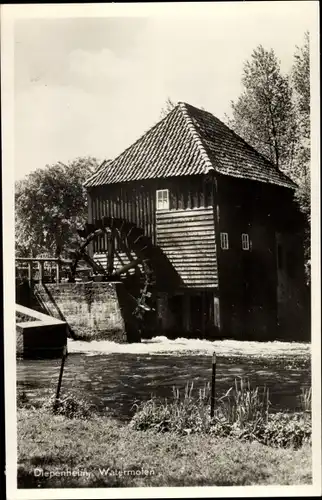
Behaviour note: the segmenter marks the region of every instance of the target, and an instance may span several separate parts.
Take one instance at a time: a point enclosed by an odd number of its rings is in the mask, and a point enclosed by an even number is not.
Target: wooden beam
[[[188,209],[184,209],[165,211],[156,211],[156,216],[157,220],[166,219],[168,218],[187,217],[204,216],[209,214],[213,214],[213,210],[210,206],[209,208],[201,207],[203,208]]]
[[[207,253],[207,252],[211,253],[215,252],[214,242],[213,239],[209,239],[202,242],[202,247],[200,244],[200,239],[199,241],[199,245],[195,244],[197,243],[181,240],[172,242],[172,245],[168,244],[166,248],[163,248],[163,252],[175,252],[178,256],[178,251],[188,251],[192,250],[193,251],[197,249],[197,250],[204,251],[203,253]]]
[[[32,282],[32,262],[29,261],[28,264],[28,281],[30,285]]]
[[[192,241],[198,239],[199,239],[199,243],[201,238],[210,238],[215,239],[214,230],[212,229],[207,230],[203,231],[190,231],[186,229],[183,231],[170,231],[161,235],[162,234],[157,234],[157,241],[167,240],[168,241],[174,241],[179,238],[181,237],[187,240],[188,241]]]
[[[60,263],[58,262],[56,262],[56,283],[60,283]]]
[[[121,265],[123,266],[125,265],[123,260],[121,256],[120,257],[120,253],[115,250],[115,254]]]
[[[90,257],[85,250],[84,248],[81,253],[81,258],[87,262],[93,269],[95,271],[100,274],[105,274],[106,272],[102,265],[100,264]]]
[[[114,234],[109,233],[108,235],[107,246],[108,251],[107,252],[107,271],[110,276],[113,273],[114,267],[114,259],[115,247]]]
[[[117,277],[118,276],[125,273],[131,269],[136,267],[142,262],[142,258],[138,258],[127,264],[121,268],[116,270],[113,276]]]
[[[92,197],[89,190],[87,190],[87,194],[88,212],[88,223],[92,223],[93,219],[92,199]]]
[[[43,262],[41,261],[38,262],[39,278],[39,283],[43,284],[43,270],[44,272]]]
[[[214,228],[214,222],[213,218],[203,219],[195,218],[191,220],[187,220],[175,221],[172,218],[170,222],[164,221],[162,224],[158,222],[157,230],[158,228],[158,233],[163,232],[167,232],[167,230],[177,230],[182,229],[180,230],[188,229],[192,228],[197,229],[200,227],[205,228]]]
[[[64,259],[51,257],[45,258],[46,257],[41,257],[35,258],[37,257],[26,258],[22,258],[16,257],[15,260],[19,262],[59,262],[63,264],[70,264],[72,261],[69,259]]]

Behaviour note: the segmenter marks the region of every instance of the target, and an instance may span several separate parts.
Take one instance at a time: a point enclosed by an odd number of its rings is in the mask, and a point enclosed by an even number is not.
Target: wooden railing
[[[49,258],[45,257],[41,258],[40,257],[36,258],[24,258],[16,257],[16,269],[26,269],[26,268],[18,264],[26,263],[27,264],[27,278],[29,283],[32,283],[34,280],[34,263],[38,264],[37,268],[39,273],[38,282],[42,283],[44,279],[44,266],[45,262],[55,263],[55,282],[58,283],[61,281],[61,269],[62,265],[69,265],[73,262],[71,260],[55,258]]]

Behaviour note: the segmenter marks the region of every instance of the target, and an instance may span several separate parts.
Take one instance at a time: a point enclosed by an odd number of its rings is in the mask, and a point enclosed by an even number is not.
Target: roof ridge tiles
[[[184,102],[179,101],[178,104],[182,104],[189,107],[193,108],[203,114],[207,115],[212,119],[220,123],[220,125],[224,127],[239,140],[243,143],[246,148],[252,150],[254,154],[261,158],[267,165],[267,167],[274,169],[283,177],[292,183],[296,186],[296,183],[291,179],[282,171],[273,164],[271,160],[268,159],[265,155],[261,153],[254,147],[250,144],[225,123],[209,111],[205,110]]]
[[[188,110],[186,102],[179,101],[177,105],[181,111],[185,119],[185,122],[192,136],[196,142],[199,147],[199,150],[204,161],[206,166],[205,173],[207,173],[212,170],[215,170],[213,165],[209,158],[209,157],[202,142],[201,138],[194,125]]]

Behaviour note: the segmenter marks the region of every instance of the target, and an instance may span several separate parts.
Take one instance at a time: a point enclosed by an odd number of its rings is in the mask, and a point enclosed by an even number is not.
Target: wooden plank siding
[[[212,288],[218,285],[217,274],[216,243],[214,225],[213,202],[213,178],[209,175],[197,175],[171,178],[129,182],[88,188],[89,222],[108,216],[121,218],[133,223],[144,231],[145,235],[151,238],[152,244],[159,246],[164,252],[182,279],[186,287],[199,288]],[[157,189],[169,189],[170,210],[166,212],[156,212],[156,193]],[[106,236],[95,242],[93,250],[95,257],[106,262],[107,241]],[[127,256],[123,255],[124,263],[128,262]]]
[[[213,288],[218,286],[217,271],[216,244],[214,225],[214,216],[212,207],[195,209],[162,211],[156,211],[156,217],[157,245],[161,247],[163,251],[184,282],[184,286],[191,288]]]
[[[226,251],[219,247],[217,252],[219,272],[222,327],[224,332],[231,335],[235,338],[258,338],[263,339],[273,337],[277,322],[277,271],[275,234],[276,228],[282,227],[287,217],[291,221],[284,200],[289,194],[286,188],[242,180],[236,180],[229,178],[219,177],[217,199],[220,207],[218,225],[219,232],[228,233],[229,247]],[[250,249],[242,250],[242,232],[249,235]],[[280,200],[278,204],[272,203],[273,199]]]
[[[88,222],[92,222],[96,219],[100,219],[104,216],[109,216],[123,219],[134,224],[138,227],[144,230],[145,235],[150,237],[154,244],[155,222],[155,192],[150,184],[144,185],[140,183],[127,183],[122,185],[118,185],[104,186],[90,189],[88,199],[89,205],[89,218]]]

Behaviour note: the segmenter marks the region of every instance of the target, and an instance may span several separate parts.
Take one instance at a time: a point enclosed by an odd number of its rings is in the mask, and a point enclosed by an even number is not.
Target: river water
[[[98,410],[108,410],[113,416],[123,420],[131,417],[134,402],[148,399],[152,396],[171,398],[173,385],[183,390],[187,383],[194,383],[195,394],[211,380],[212,366],[212,354],[215,350],[217,354],[216,385],[216,397],[221,396],[233,385],[235,378],[242,377],[248,378],[252,386],[268,386],[273,410],[298,410],[300,389],[310,386],[310,344],[273,342],[269,343],[222,341],[213,342],[197,340],[178,339],[171,341],[162,336],[157,338],[137,344],[117,344],[105,341],[91,343],[70,341],[68,347],[69,352],[65,366],[62,387],[62,394],[71,393],[96,406]],[[46,396],[55,394],[60,368],[60,360],[26,360],[18,359],[17,364],[17,381],[18,389],[23,390],[30,401],[34,402]]]

